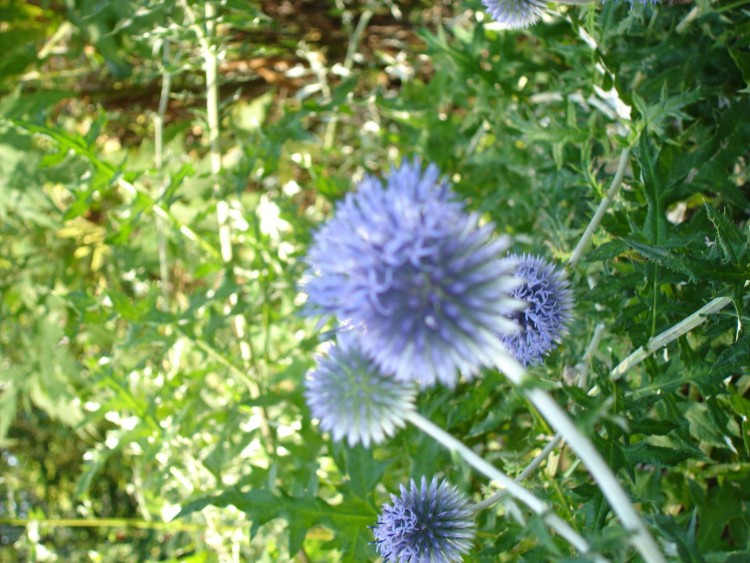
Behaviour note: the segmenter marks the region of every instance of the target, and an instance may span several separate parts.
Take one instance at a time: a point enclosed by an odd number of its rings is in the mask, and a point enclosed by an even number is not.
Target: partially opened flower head
[[[391,495],[391,504],[384,505],[373,531],[376,549],[385,562],[432,563],[450,563],[462,560],[462,556],[470,550],[475,533],[473,514],[469,500],[458,490],[444,481],[439,483],[436,477],[428,484],[423,476],[420,487],[412,480],[408,489],[401,485],[401,496]]]
[[[512,29],[524,28],[536,23],[539,19],[546,4],[546,2],[538,0],[482,0],[488,13],[498,22]]]
[[[307,257],[308,274],[302,285],[309,297],[308,305],[312,312],[333,315],[361,330],[362,347],[386,374],[427,385],[440,381],[451,386],[455,384],[458,370],[470,377],[483,365],[488,365],[498,349],[496,334],[507,334],[515,328],[507,318],[519,305],[509,295],[518,282],[512,277],[513,265],[500,259],[508,245],[507,238],[494,238],[492,223],[481,226],[478,214],[466,212],[445,181],[441,181],[436,166],[429,166],[424,173],[416,160],[392,171],[385,186],[377,179],[368,177],[336,207],[334,216],[316,233]]]
[[[501,340],[520,363],[526,366],[541,363],[543,356],[555,347],[564,333],[570,320],[573,303],[570,289],[560,270],[542,258],[526,255],[520,257],[511,255],[508,259],[517,264],[516,276],[523,280],[523,284],[517,287],[513,292],[514,296],[527,304],[526,308],[514,314],[513,318],[521,328],[516,334],[501,336]]]
[[[358,340],[349,333],[341,333],[336,344],[330,348],[326,356],[319,357],[317,366],[309,372],[305,383],[306,387],[305,397],[313,417],[319,419],[320,428],[331,433],[334,440],[346,440],[351,447],[361,442],[367,448],[372,443],[379,443],[395,432],[396,428],[403,426],[405,415],[414,409],[416,390],[413,383],[397,381],[393,378],[382,375],[372,361],[364,355]]]

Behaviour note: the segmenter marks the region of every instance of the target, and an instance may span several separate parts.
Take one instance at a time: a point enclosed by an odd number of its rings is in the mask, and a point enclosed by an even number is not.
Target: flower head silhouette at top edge
[[[525,28],[537,22],[540,18],[546,2],[538,0],[482,0],[488,13],[498,22],[512,29],[516,29]]]

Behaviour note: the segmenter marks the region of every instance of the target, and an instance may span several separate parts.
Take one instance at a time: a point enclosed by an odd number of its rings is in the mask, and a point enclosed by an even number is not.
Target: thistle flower
[[[384,505],[373,531],[376,549],[385,562],[414,563],[449,563],[461,560],[461,556],[470,550],[475,531],[471,506],[467,498],[454,487],[443,481],[439,484],[434,476],[429,487],[423,475],[419,489],[413,479],[408,489],[401,484],[399,497],[391,495],[392,504]]]
[[[520,305],[509,296],[517,281],[512,276],[513,264],[500,260],[508,245],[507,238],[493,238],[493,224],[479,226],[479,215],[465,212],[433,164],[422,172],[418,161],[406,162],[392,171],[385,186],[377,179],[368,177],[336,207],[335,214],[316,234],[306,259],[309,269],[301,287],[309,295],[308,310],[336,317],[360,329],[362,348],[385,373],[403,381],[416,381],[425,386],[441,381],[450,386],[455,385],[458,369],[470,377],[482,365],[489,365],[494,354],[503,352],[495,334],[507,334],[516,329],[508,318]]]
[[[394,433],[396,428],[403,426],[405,414],[414,409],[416,391],[413,384],[399,381],[381,374],[371,360],[364,356],[358,341],[349,333],[341,333],[336,345],[329,349],[327,356],[318,358],[318,366],[309,372],[305,384],[306,388],[305,397],[313,417],[319,419],[322,430],[331,432],[333,439],[338,441],[345,438],[351,447],[360,442],[367,448],[371,443],[378,443]]]
[[[498,22],[512,29],[526,28],[538,21],[547,2],[539,0],[482,0],[488,13]]]
[[[628,0],[632,8],[636,2],[644,5],[647,6],[649,5],[654,6],[661,3],[661,0]],[[602,0],[602,3],[606,2],[608,0]]]
[[[572,305],[572,295],[567,282],[562,276],[562,272],[541,258],[528,255],[519,256],[511,255],[509,259],[517,263],[515,275],[525,281],[513,291],[514,297],[527,303],[526,308],[514,314],[512,318],[520,327],[520,332],[512,335],[503,335],[500,339],[519,362],[526,366],[541,362],[544,355],[556,346],[570,321]]]

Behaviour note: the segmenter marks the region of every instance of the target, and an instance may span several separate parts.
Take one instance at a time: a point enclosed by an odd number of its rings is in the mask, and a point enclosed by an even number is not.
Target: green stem
[[[718,312],[733,301],[728,297],[718,297],[713,300],[681,321],[657,335],[649,339],[646,345],[638,348],[613,369],[610,373],[610,379],[616,380],[623,376],[627,371],[644,360],[653,353],[707,321],[707,317]]]
[[[581,553],[594,555],[596,561],[606,561],[600,557],[591,553],[591,548],[588,542],[584,539],[563,520],[553,513],[548,505],[539,499],[521,485],[486,461],[461,442],[439,427],[416,412],[411,412],[406,415],[406,420],[433,438],[448,449],[457,452],[460,456],[481,473],[496,483],[512,496],[522,502],[554,529]],[[475,508],[480,509],[486,506],[480,502]]]
[[[586,466],[614,511],[628,530],[633,533],[629,540],[647,563],[666,563],[657,544],[641,520],[631,501],[615,477],[612,471],[587,437],[582,434],[556,402],[547,393],[540,389],[527,389],[524,394],[546,419],[551,426],[557,430]]]
[[[154,132],[155,146],[154,163],[157,173],[157,180],[163,183],[163,188],[159,190],[157,198],[162,198],[167,185],[163,177],[163,140],[164,120],[168,106],[171,84],[171,74],[168,69],[170,57],[169,48],[170,44],[168,39],[164,39],[162,50],[162,84],[158,109],[154,119]],[[165,310],[169,308],[169,288],[170,282],[166,233],[164,219],[157,218],[156,223],[158,255],[159,259],[162,297]]]
[[[620,188],[629,159],[630,153],[630,147],[624,149],[621,155],[616,172],[609,187],[590,222],[584,232],[568,262],[568,268],[573,269],[580,260],[588,246],[595,230],[597,229],[610,205]]]
[[[373,14],[370,4],[364,11],[361,15],[349,42],[343,65],[347,70],[351,70],[354,60],[354,56],[357,51],[363,34]],[[338,121],[337,114],[333,114],[326,127],[323,144],[324,148],[329,149],[333,146],[336,129]]]
[[[179,522],[163,522],[121,518],[66,519],[22,519],[0,518],[0,526],[26,526],[34,522],[38,523],[40,526],[55,527],[77,527],[100,528],[111,528],[124,527],[157,530],[184,531],[192,531],[199,532],[205,530],[204,526]]]
[[[631,501],[616,479],[612,471],[587,437],[582,434],[556,402],[544,390],[528,387],[528,378],[522,366],[512,357],[505,353],[496,355],[495,364],[511,381],[522,389],[524,394],[546,420],[553,427],[578,455],[589,471],[612,508],[627,529],[633,533],[629,540],[647,563],[665,563],[658,546],[638,515]]]

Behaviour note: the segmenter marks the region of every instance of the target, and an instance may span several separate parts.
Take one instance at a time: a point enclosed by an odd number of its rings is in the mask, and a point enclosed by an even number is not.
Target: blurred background
[[[514,249],[563,261],[570,255],[613,173],[622,148],[639,146],[620,201],[595,238],[595,250],[570,277],[579,302],[570,336],[537,374],[576,407],[611,462],[680,560],[741,561],[748,541],[748,339],[737,328],[746,313],[728,311],[704,334],[655,359],[620,391],[606,382],[609,368],[638,345],[724,291],[743,304],[748,203],[750,24],[747,2],[668,3],[657,8],[617,1],[581,7],[556,7],[528,31],[506,31],[487,19],[478,0],[464,2],[372,0],[196,1],[0,1],[0,561],[362,561],[374,559],[369,529],[382,502],[410,476],[441,473],[478,499],[485,486],[468,469],[415,429],[405,429],[386,445],[368,450],[335,445],[311,423],[300,385],[316,351],[320,329],[297,313],[303,300],[296,288],[311,230],[330,213],[335,201],[367,174],[382,175],[405,157],[436,163],[468,203],[516,241]],[[513,476],[548,440],[550,431],[498,373],[450,390],[434,389],[420,397],[420,409]],[[596,538],[615,560],[631,560],[621,532],[573,457],[563,452],[532,485],[567,519]],[[483,516],[473,561],[560,560],[576,557],[536,521],[501,520],[504,510]],[[609,411],[564,384],[559,374],[582,359],[596,323],[607,324],[602,346],[589,359],[592,379],[613,396]],[[622,240],[685,254],[673,265]],[[252,503],[232,496],[204,500],[227,490],[263,491]],[[737,232],[709,220],[706,203],[720,210]],[[673,402],[656,404],[659,391],[678,393]],[[624,428],[622,418],[652,422]]]

